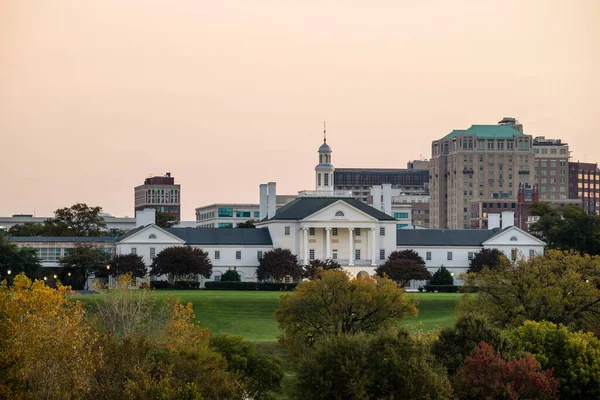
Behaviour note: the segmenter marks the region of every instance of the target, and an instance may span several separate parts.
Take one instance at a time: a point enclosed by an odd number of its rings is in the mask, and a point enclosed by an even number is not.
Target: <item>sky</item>
[[[404,168],[410,159],[430,158],[431,142],[456,129],[465,129],[474,124],[494,124],[507,115],[520,120],[527,134],[561,139],[571,146],[573,160],[600,162],[600,1],[594,0],[252,0],[0,0],[0,216],[24,213],[50,217],[55,209],[79,202],[100,206],[114,216],[133,216],[134,188],[149,176],[171,172],[182,188],[182,220],[194,220],[194,208],[217,202],[258,203],[258,184],[275,180],[278,194],[293,194],[302,189],[314,189],[314,172],[325,119],[334,167]]]

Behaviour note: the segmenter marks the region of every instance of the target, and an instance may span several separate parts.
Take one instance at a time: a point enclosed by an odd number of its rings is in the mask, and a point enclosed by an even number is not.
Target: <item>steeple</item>
[[[316,179],[316,190],[324,196],[329,196],[333,195],[334,189],[334,171],[335,169],[331,163],[331,155],[332,151],[330,146],[326,142],[326,123],[324,120],[323,139],[323,144],[318,148],[319,158],[319,164],[315,167]]]

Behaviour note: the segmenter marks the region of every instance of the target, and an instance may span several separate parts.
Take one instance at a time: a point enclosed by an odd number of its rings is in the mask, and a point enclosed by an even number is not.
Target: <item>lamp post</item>
[[[110,269],[110,265],[108,265],[106,266],[107,274],[108,286],[109,290],[111,288],[111,284]]]
[[[8,271],[7,269],[7,274],[10,275],[11,275],[12,270],[11,272],[10,268]]]

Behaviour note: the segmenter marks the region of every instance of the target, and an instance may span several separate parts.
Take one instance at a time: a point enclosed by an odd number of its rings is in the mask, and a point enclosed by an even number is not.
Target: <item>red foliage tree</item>
[[[514,361],[506,361],[491,346],[482,341],[473,351],[470,357],[466,358],[454,377],[454,387],[457,397],[463,399],[504,399],[508,400],[527,399],[536,399],[551,400],[558,399],[559,384],[557,379],[553,377],[553,369],[542,371],[536,360],[528,356]]]

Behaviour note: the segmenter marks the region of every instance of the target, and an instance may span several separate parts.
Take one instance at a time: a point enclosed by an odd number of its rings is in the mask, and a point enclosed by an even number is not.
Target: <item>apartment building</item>
[[[569,187],[568,192],[569,198],[578,200],[577,204],[583,208],[589,214],[600,215],[600,172],[597,163],[568,162]]]
[[[554,202],[558,200],[563,200],[568,199],[569,191],[569,175],[568,171],[569,157],[569,148],[567,143],[562,143],[561,139],[547,139],[542,136],[533,139],[535,173],[535,182],[538,186],[540,200]]]
[[[143,185],[140,185],[134,188],[135,211],[140,211],[149,208],[153,208],[162,212],[167,212],[175,215],[178,222],[181,218],[181,186],[175,183],[171,173],[167,172],[164,176],[157,176],[146,178]]]
[[[484,198],[507,204],[507,211],[511,211],[512,203],[517,201],[517,191],[520,186],[533,187],[535,180],[534,153],[531,135],[523,134],[521,125],[513,118],[505,118],[497,125],[474,125],[465,130],[454,130],[442,138],[432,142],[432,157],[430,161],[430,219],[432,228],[447,228],[451,229],[470,228],[471,201],[481,202]]]

